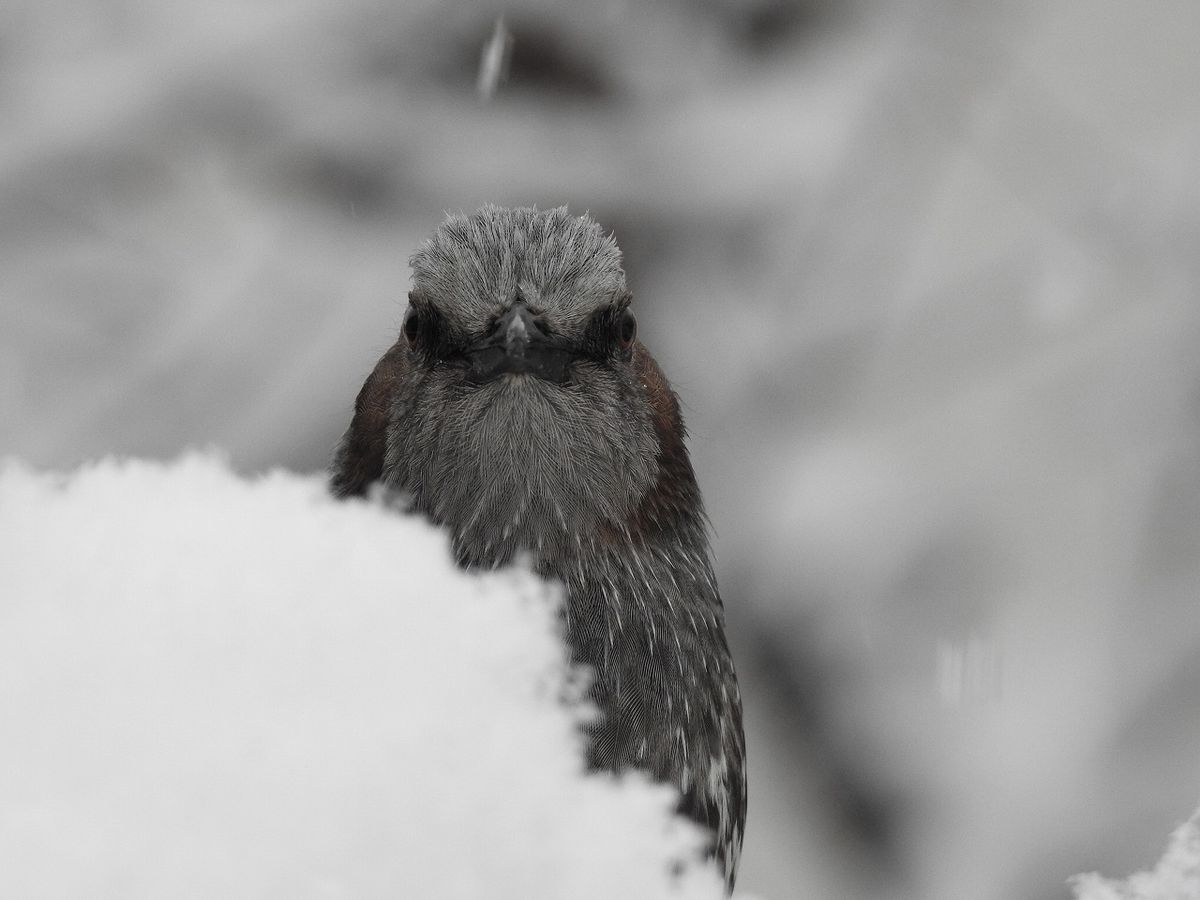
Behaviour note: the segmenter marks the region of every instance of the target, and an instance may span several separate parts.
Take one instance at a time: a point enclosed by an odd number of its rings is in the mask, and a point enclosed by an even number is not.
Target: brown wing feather
[[[338,445],[331,470],[330,487],[336,497],[360,496],[366,493],[368,486],[381,477],[386,452],[387,434],[392,412],[393,402],[398,385],[409,366],[407,349],[400,340],[384,354],[364,383],[356,399],[353,420]]]

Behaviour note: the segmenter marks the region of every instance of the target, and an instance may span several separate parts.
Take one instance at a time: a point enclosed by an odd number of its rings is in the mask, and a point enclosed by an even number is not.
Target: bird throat
[[[451,530],[459,562],[472,567],[493,568],[527,553],[541,569],[557,570],[579,556],[598,534],[621,530],[657,477],[654,446],[648,442],[647,432],[617,418],[596,425],[597,417],[611,415],[593,397],[573,395],[567,389],[532,376],[507,376],[488,383],[459,398],[457,414],[434,423],[430,430],[436,437],[428,452],[409,456],[417,462],[407,478],[418,507]]]

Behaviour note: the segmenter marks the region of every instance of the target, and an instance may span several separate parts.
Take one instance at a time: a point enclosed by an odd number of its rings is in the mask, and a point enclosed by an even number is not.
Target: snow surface
[[[1200,811],[1192,819],[1179,827],[1172,835],[1168,848],[1154,870],[1135,874],[1123,882],[1106,879],[1095,873],[1076,876],[1073,883],[1077,900],[1194,900],[1200,896]]]
[[[39,473],[10,461],[0,473],[0,897],[439,897],[721,897],[721,882],[711,864],[699,862],[701,833],[673,815],[674,793],[640,778],[584,775],[578,724],[590,711],[579,701],[582,675],[569,667],[555,627],[558,592],[524,572],[470,576],[453,569],[441,532],[377,503],[337,503],[325,497],[320,479],[277,472],[248,482],[212,456],[191,455],[173,464],[105,461],[64,476]]]

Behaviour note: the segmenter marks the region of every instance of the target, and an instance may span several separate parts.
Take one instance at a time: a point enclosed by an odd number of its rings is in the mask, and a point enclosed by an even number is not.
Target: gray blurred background
[[[8,0],[0,12],[0,452],[56,468],[111,453],[171,458],[187,447],[222,446],[240,471],[323,468],[364,376],[397,334],[408,287],[407,255],[448,209],[470,211],[485,201],[589,210],[622,244],[643,333],[684,400],[695,459],[712,518],[730,626],[744,681],[751,746],[751,806],[741,888],[768,898],[1065,899],[1070,873],[1097,868],[1116,875],[1150,864],[1200,796],[1200,3],[912,0],[694,0],[478,3]],[[512,45],[506,77],[479,94],[480,59],[501,15]]]

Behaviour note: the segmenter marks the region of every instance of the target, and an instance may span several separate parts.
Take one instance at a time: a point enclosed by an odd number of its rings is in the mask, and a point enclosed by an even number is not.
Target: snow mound
[[[212,456],[192,456],[173,464],[107,461],[66,476],[43,475],[11,461],[0,470],[0,897],[574,898],[721,897],[721,881],[712,864],[698,862],[703,835],[673,814],[674,792],[636,776],[585,775],[577,725],[587,713],[556,629],[557,592],[525,572],[470,576],[454,569],[441,532],[375,503],[336,503],[325,496],[321,479],[281,473],[243,481]]]
[[[1095,873],[1076,876],[1072,881],[1077,900],[1195,900],[1200,897],[1200,811],[1190,821],[1179,827],[1172,835],[1168,848],[1153,871],[1136,873],[1124,881],[1106,879]]]

